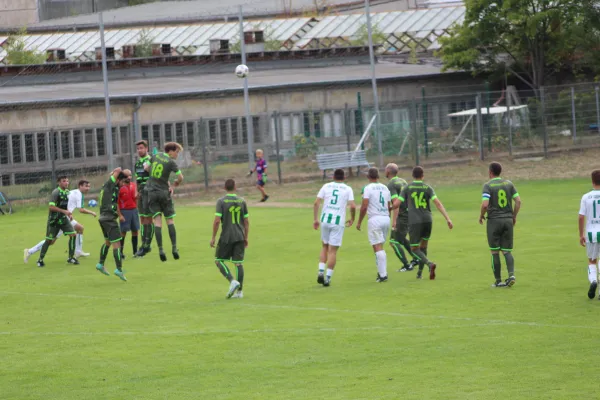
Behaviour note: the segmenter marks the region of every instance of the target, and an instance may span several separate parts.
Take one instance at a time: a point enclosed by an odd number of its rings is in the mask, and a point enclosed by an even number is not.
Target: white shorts
[[[385,243],[390,229],[390,218],[382,216],[377,216],[368,219],[368,235],[369,241],[371,245],[381,244]]]
[[[588,259],[598,259],[600,255],[600,243],[586,243],[586,247],[587,255]]]
[[[77,221],[73,219],[74,220],[70,221],[73,228],[74,230],[75,228],[75,227],[78,223]],[[60,230],[56,237],[57,238],[63,235],[62,229],[61,232]]]
[[[342,241],[345,227],[344,225],[338,225],[323,223],[321,226],[321,238],[323,243],[333,246],[339,247],[342,245]]]

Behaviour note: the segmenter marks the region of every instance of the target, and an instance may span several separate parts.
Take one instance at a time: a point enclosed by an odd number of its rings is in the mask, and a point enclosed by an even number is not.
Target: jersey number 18
[[[157,161],[153,162],[151,172],[152,177],[159,179],[162,177],[163,170],[164,168],[163,164],[159,164]]]

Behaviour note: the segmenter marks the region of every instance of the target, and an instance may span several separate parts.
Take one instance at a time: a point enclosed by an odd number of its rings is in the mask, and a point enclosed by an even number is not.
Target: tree
[[[25,38],[27,34],[27,28],[23,27],[13,34],[9,35],[5,49],[7,53],[5,60],[8,65],[32,65],[43,64],[46,60],[46,54],[33,49],[27,50],[25,49],[26,45]]]
[[[469,70],[475,74],[484,72],[489,73],[506,70],[536,91],[541,87],[552,74],[561,71],[576,71],[586,70],[597,71],[600,66],[597,53],[600,48],[600,0],[497,0],[493,2],[486,0],[465,0],[466,12],[463,23],[452,27],[448,36],[439,38],[441,49],[440,54],[444,63],[444,70],[451,69]]]
[[[146,57],[151,57],[152,55],[153,38],[150,35],[148,29],[142,29],[139,34],[138,42],[136,43],[135,48],[134,55],[139,58]]]
[[[366,23],[363,23],[358,29],[352,40],[349,41],[352,46],[368,46],[368,28]],[[373,24],[371,29],[373,45],[375,46],[380,45],[384,45],[388,36],[380,30],[378,24]]]

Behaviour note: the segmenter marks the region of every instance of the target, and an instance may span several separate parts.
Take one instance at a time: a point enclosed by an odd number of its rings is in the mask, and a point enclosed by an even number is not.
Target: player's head
[[[80,180],[78,183],[78,188],[80,191],[80,192],[85,194],[86,193],[90,190],[90,182],[86,180]]]
[[[257,149],[255,153],[257,158],[262,158],[263,156],[263,150],[261,149]]]
[[[500,163],[496,162],[492,162],[489,166],[489,175],[491,178],[498,177],[501,175],[502,171],[502,166]]]
[[[595,187],[600,187],[600,170],[594,170],[591,174],[592,182],[594,186]]]
[[[176,159],[181,151],[183,151],[183,147],[178,143],[174,142],[169,142],[165,144],[164,148],[164,152],[168,154],[171,158]]]
[[[69,179],[66,175],[62,175],[57,177],[57,182],[59,187],[64,190],[68,188],[69,186]]]
[[[126,169],[121,172],[122,177],[120,181],[122,184],[127,185],[130,183],[131,183],[132,175],[132,174],[131,170],[127,169]]]
[[[236,184],[234,179],[227,179],[225,182],[225,190],[228,192],[234,192],[236,189]]]
[[[145,140],[141,140],[137,142],[136,141],[136,146],[137,152],[139,157],[145,157],[148,153],[148,142]]]
[[[337,169],[334,171],[333,178],[334,176],[334,181],[336,181],[340,182],[345,180],[345,173],[343,169]]]
[[[424,171],[422,167],[421,166],[417,166],[413,168],[412,175],[413,178],[419,180],[423,179],[424,175]]]
[[[399,169],[396,163],[390,163],[386,166],[385,171],[386,178],[388,178],[389,179],[394,177],[397,176]]]
[[[367,175],[369,180],[374,182],[378,180],[379,178],[379,172],[377,168],[373,167],[368,170],[368,174]]]

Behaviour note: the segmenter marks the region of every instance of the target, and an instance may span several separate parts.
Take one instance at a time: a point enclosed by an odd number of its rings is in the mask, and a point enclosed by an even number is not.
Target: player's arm
[[[318,229],[320,224],[318,216],[322,199],[323,198],[317,197],[313,205],[313,227],[316,231]]]
[[[210,244],[211,247],[215,247],[215,244],[216,238],[219,228],[223,214],[223,204],[221,200],[217,202],[217,203],[214,221],[213,222],[213,231],[212,238]]]
[[[122,168],[121,167],[117,167],[112,171],[111,178],[114,181],[118,179],[121,172],[122,172]]]
[[[351,227],[354,223],[356,215],[356,205],[354,200],[349,200],[348,205],[349,203],[350,211],[350,219],[346,224],[347,227]]]
[[[444,217],[446,219],[449,229],[453,229],[453,224],[445,208],[442,203],[437,196],[434,196],[432,200],[436,206],[436,207]]]
[[[79,212],[83,214],[91,215],[95,217],[96,217],[96,213],[90,210],[88,210],[84,208],[79,208]]]
[[[369,203],[369,199],[367,198],[363,198],[361,205],[358,223],[357,224],[357,230],[361,231],[360,230],[361,226],[368,209]]]
[[[518,193],[516,193],[513,199],[514,200],[513,217],[513,225],[517,224],[516,223],[517,216],[520,210],[522,203],[522,202]]]
[[[585,224],[586,206],[585,197],[583,197],[581,201],[579,214],[578,223],[580,242],[581,246],[585,247],[586,243],[585,230]]]
[[[397,218],[399,214],[399,209],[400,205],[399,194],[398,196],[397,194],[392,196],[392,200],[390,204],[390,208],[392,220],[392,229],[395,231]]]
[[[174,173],[176,174],[176,178],[173,184],[174,187],[178,187],[183,181],[184,177],[182,172],[180,171],[182,170],[178,170]]]
[[[248,243],[249,227],[250,225],[248,215],[247,213],[246,216],[244,218],[244,223],[245,233],[244,237],[245,247],[248,247],[249,241]]]

